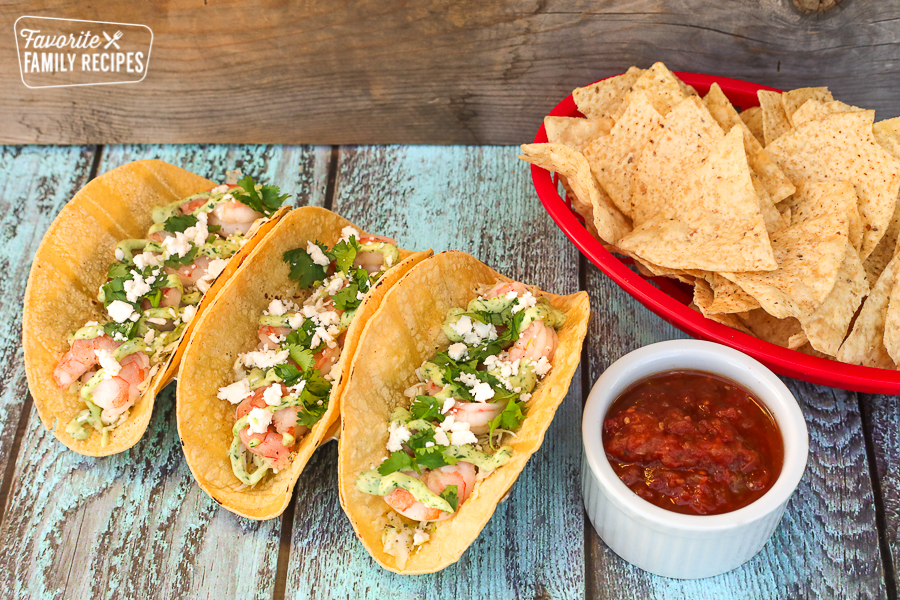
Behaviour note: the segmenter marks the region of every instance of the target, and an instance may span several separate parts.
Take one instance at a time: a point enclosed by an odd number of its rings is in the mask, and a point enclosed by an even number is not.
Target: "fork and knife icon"
[[[117,41],[123,37],[123,33],[120,29],[111,37],[104,31],[102,32],[107,41],[106,46],[105,44],[104,49],[108,49],[110,45],[114,45],[116,49],[120,49],[119,44],[118,46]]]

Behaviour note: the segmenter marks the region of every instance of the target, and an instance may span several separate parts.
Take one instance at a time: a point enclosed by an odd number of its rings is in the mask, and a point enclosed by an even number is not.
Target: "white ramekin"
[[[746,562],[762,549],[781,520],[787,502],[803,475],[808,453],[808,435],[804,418],[792,394],[776,376],[759,362],[739,352],[721,345],[697,340],[674,340],[650,345],[630,353],[610,366],[597,381],[589,395],[583,417],[582,493],[585,506],[592,525],[607,545],[623,559],[650,573],[681,579],[704,578],[727,572]],[[691,369],[719,374],[740,384],[755,394],[772,411],[784,439],[784,466],[774,486],[754,503],[730,513],[708,516],[685,515],[660,508],[638,497],[617,476],[608,461],[602,443],[602,430],[604,418],[611,403],[632,383],[652,374],[674,369]]]

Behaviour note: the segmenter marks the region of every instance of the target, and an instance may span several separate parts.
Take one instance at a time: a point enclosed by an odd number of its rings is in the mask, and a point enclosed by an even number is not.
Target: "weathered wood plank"
[[[711,3],[703,0],[636,0],[628,3],[593,0],[456,1],[274,2],[260,3],[206,2],[126,3],[104,0],[86,5],[58,0],[12,4],[0,9],[0,51],[5,58],[0,65],[0,143],[234,142],[267,143],[465,143],[516,144],[531,140],[543,116],[573,88],[625,70],[630,65],[648,66],[659,59],[675,70],[711,73],[787,88],[826,84],[845,102],[879,110],[881,119],[900,114],[896,53],[900,30],[891,2],[844,2],[824,14],[803,15],[789,0]],[[27,89],[22,82],[12,29],[14,21],[24,14],[137,23],[151,27],[155,37],[146,79],[138,83],[92,87]]]
[[[356,539],[338,501],[336,476],[336,448],[333,444],[316,455],[299,483],[285,598],[581,598],[584,594],[583,514],[578,485],[581,397],[580,374],[576,374],[569,394],[560,409],[540,451],[531,459],[506,502],[502,503],[483,532],[458,563],[437,574],[408,577],[386,572],[376,565]],[[516,160],[516,148],[454,147],[343,148],[340,155],[334,204],[335,210],[372,232],[394,236],[404,248],[465,249],[507,275],[558,293],[572,293],[578,286],[578,256],[543,211],[533,193],[527,169]]]
[[[10,454],[27,391],[21,340],[22,303],[31,262],[44,232],[65,202],[87,181],[96,149],[92,147],[49,148],[45,147],[7,147],[0,148],[0,273],[0,322],[7,324],[0,333],[0,371],[4,374],[0,387],[0,473],[6,473]]]
[[[880,508],[884,514],[884,537],[889,563],[893,569],[892,573],[894,590],[900,588],[896,561],[900,554],[900,430],[897,425],[900,421],[900,396],[878,395],[863,395],[864,413],[868,431],[871,432],[878,484],[882,495]]]
[[[589,597],[600,598],[785,598],[886,598],[877,534],[874,500],[856,394],[785,379],[806,417],[810,438],[810,449],[806,472],[773,538],[754,559],[732,572],[704,580],[682,581],[650,575],[626,563],[612,552],[590,528],[588,539]],[[650,343],[685,336],[642,307],[593,266],[588,267],[587,284],[593,306],[598,307],[588,336],[591,379],[596,379],[606,367],[626,353]]]
[[[0,531],[0,596],[11,597],[85,598],[144,597],[173,598],[271,598],[273,594],[281,521],[253,522],[237,517],[220,508],[197,487],[183,459],[174,422],[174,385],[159,396],[156,410],[145,437],[129,452],[101,459],[83,457],[69,451],[44,430],[34,413],[16,466],[10,498],[10,509]],[[160,158],[221,181],[227,168],[241,167],[244,171],[294,194],[301,203],[323,204],[330,149],[309,147],[135,147],[108,147],[99,168],[101,172],[138,158]]]

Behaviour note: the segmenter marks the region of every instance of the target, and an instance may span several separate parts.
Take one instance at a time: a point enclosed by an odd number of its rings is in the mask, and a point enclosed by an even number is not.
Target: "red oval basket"
[[[867,393],[900,393],[900,372],[846,364],[811,356],[769,343],[710,320],[688,307],[691,300],[691,294],[671,279],[653,278],[656,287],[608,251],[586,229],[579,218],[559,194],[555,177],[545,169],[532,165],[532,177],[538,195],[547,212],[569,239],[603,272],[647,308],[682,331],[694,337],[724,344],[748,354],[779,374],[814,383]],[[734,105],[745,108],[759,105],[756,90],[780,90],[744,81],[700,74],[679,72],[675,74],[704,96],[715,81]],[[582,117],[570,94],[550,112],[550,116]],[[548,142],[543,124],[535,137],[534,143]]]

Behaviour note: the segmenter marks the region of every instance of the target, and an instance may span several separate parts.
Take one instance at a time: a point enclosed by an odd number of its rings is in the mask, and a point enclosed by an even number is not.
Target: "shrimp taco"
[[[303,207],[290,212],[255,249],[200,320],[186,350],[178,378],[177,422],[187,463],[202,489],[228,510],[252,519],[276,518],[287,506],[294,486],[311,455],[337,422],[341,393],[348,380],[350,362],[363,327],[389,288],[413,266],[432,253],[401,250],[394,239],[367,234],[345,219],[320,207]]]
[[[90,181],[62,210],[44,236],[32,264],[24,300],[23,341],[27,378],[34,401],[44,425],[69,448],[84,455],[103,456],[125,451],[139,440],[149,423],[156,394],[174,376],[187,338],[195,322],[241,261],[282,216],[281,204],[288,197],[272,186],[256,184],[249,176],[234,184],[221,185],[159,160],[143,160],[121,166]]]
[[[510,280],[463,252],[445,252],[419,264],[389,291],[377,313],[368,321],[354,356],[350,379],[342,397],[339,460],[340,501],[363,545],[382,567],[401,574],[435,573],[458,560],[480,532],[533,453],[540,447],[544,436],[577,368],[589,318],[589,302],[585,291],[562,297]]]

